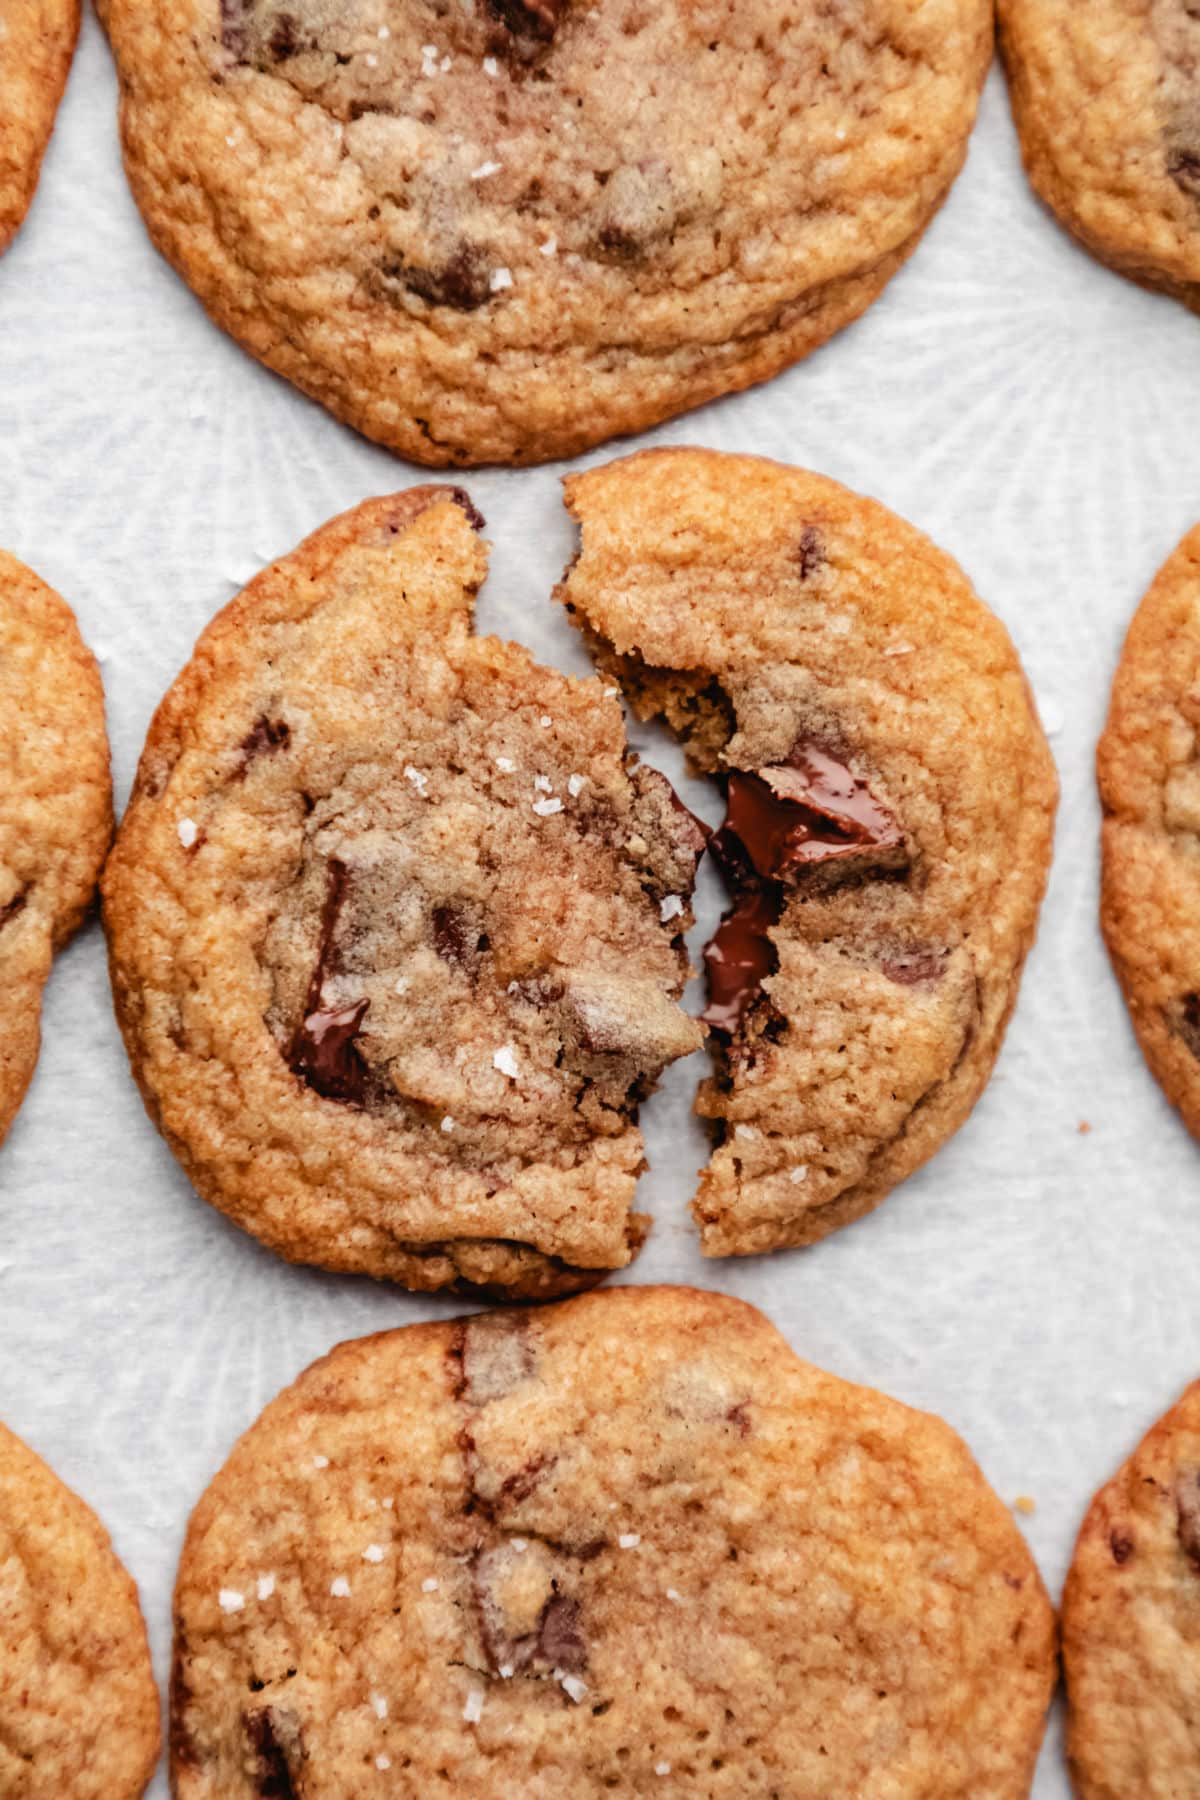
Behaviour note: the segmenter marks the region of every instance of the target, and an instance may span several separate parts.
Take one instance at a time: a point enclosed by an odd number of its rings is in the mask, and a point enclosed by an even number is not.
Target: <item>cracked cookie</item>
[[[80,0],[0,0],[0,254],[5,249],[25,217],[32,199],[73,55],[80,22]]]
[[[1098,748],[1097,767],[1103,812],[1101,906],[1102,929],[1143,1053],[1154,1075],[1194,1135],[1200,1137],[1200,647],[1200,529],[1188,535],[1160,571],[1133,618],[1115,676],[1109,714]]]
[[[1194,1791],[1200,1760],[1200,1383],[1193,1383],[1094,1498],[1081,1528],[1062,1600],[1063,1659],[1068,1703],[1068,1749],[1075,1792],[1083,1800],[1178,1800]]]
[[[688,971],[683,936],[703,833],[660,774],[628,755],[616,691],[539,667],[522,647],[472,635],[470,609],[487,564],[478,518],[462,490],[431,486],[368,502],[325,527],[258,578],[212,623],[155,716],[103,887],[114,991],[131,1063],[149,1109],[202,1195],[287,1258],[397,1280],[420,1290],[467,1283],[530,1299],[587,1285],[631,1260],[645,1229],[630,1207],[643,1156],[636,1109],[667,1063],[697,1047],[703,1035],[677,1004]]]
[[[991,0],[806,0],[784,9],[771,0],[474,0],[460,6],[425,0],[101,0],[122,86],[122,129],[128,175],[152,236],[218,322],[254,354],[352,425],[410,459],[438,466],[560,458],[775,374],[861,313],[911,252],[961,166],[992,44]]]
[[[273,1402],[237,1445],[193,1513],[178,1573],[171,1741],[177,1800],[451,1794],[555,1800],[585,1795],[856,1796],[860,1800],[1015,1800],[1026,1795],[1056,1673],[1053,1615],[1028,1548],[961,1441],[942,1421],[802,1363],[760,1313],[739,1301],[682,1288],[617,1288],[542,1310],[415,1325],[340,1345]]]
[[[964,1121],[987,1080],[1012,1008],[1047,874],[1057,793],[1053,764],[1013,644],[954,563],[907,523],[825,478],[756,459],[694,450],[651,451],[566,479],[567,503],[582,527],[581,550],[558,591],[604,669],[622,684],[638,717],[661,716],[681,740],[693,767],[724,784],[728,815],[712,846],[730,886],[731,907],[705,954],[717,1072],[702,1090],[697,1109],[712,1121],[716,1145],[693,1208],[706,1255],[742,1254],[813,1242],[874,1207]]]
[[[1200,0],[1001,0],[997,0],[1000,41],[1026,168],[1035,189],[1068,229],[1094,256],[1141,283],[1164,290],[1200,311]]]
[[[0,1141],[7,1133],[32,1077],[39,1050],[41,997],[54,954],[79,926],[90,904],[112,831],[112,803],[103,691],[96,661],[83,643],[72,611],[54,591],[14,558],[0,550],[0,755],[5,767],[0,792]]]
[[[114,1554],[107,1533],[91,1510],[21,1441],[0,1424],[0,1793],[8,1800],[137,1800],[149,1781],[160,1750],[159,1702],[135,1585]]]

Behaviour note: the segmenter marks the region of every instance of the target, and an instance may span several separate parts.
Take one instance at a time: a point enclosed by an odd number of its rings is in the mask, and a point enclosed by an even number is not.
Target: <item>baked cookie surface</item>
[[[1148,1065],[1194,1135],[1200,1137],[1200,630],[1200,526],[1185,538],[1158,574],[1133,618],[1115,676],[1108,718],[1098,749],[1097,766],[1103,811],[1101,921],[1108,948]]]
[[[1189,0],[997,0],[1000,37],[1025,164],[1035,189],[1071,232],[1098,258],[1137,280],[1168,292],[1200,311],[1200,10]]]
[[[1081,1528],[1062,1600],[1063,1655],[1068,1704],[1068,1746],[1075,1792],[1084,1800],[1180,1800],[1196,1791],[1200,1758],[1200,1383],[1195,1383],[1155,1426],[1116,1474],[1095,1496]]]
[[[7,246],[25,216],[35,190],[42,161],[72,59],[80,21],[80,0],[0,0],[0,253]]]
[[[772,0],[480,0],[468,7],[418,0],[103,0],[122,85],[122,125],[128,174],[152,235],[217,320],[253,353],[366,434],[422,463],[528,462],[566,455],[772,375],[816,346],[869,305],[914,246],[961,165],[993,39],[988,0],[876,0],[781,7]]]
[[[41,996],[54,954],[79,926],[90,904],[112,831],[112,798],[102,684],[95,660],[83,643],[73,614],[64,601],[24,565],[0,550],[0,890],[0,1140],[7,1133],[31,1079],[39,1050]]]
[[[8,1800],[137,1800],[148,1782],[160,1750],[159,1703],[135,1586],[113,1552],[106,1532],[91,1510],[21,1441],[0,1424],[0,1793]]]
[[[340,1346],[281,1395],[242,1439],[195,1509],[177,1577],[171,1762],[179,1800],[231,1800],[268,1793],[326,1800],[376,1793],[551,1797],[610,1794],[832,1796],[1014,1799],[1026,1795],[1054,1679],[1054,1618],[1028,1549],[959,1438],[941,1421],[801,1363],[760,1313],[738,1301],[685,1289],[621,1288],[540,1310],[413,1326]]]
[[[537,666],[523,648],[471,634],[471,602],[486,570],[478,519],[461,490],[432,487],[369,502],[325,527],[259,578],[214,621],[156,714],[103,886],[114,990],[131,1062],[148,1106],[200,1193],[286,1257],[435,1288],[464,1282],[531,1297],[584,1285],[631,1259],[644,1225],[629,1209],[643,1154],[636,1106],[668,1062],[696,1048],[703,1034],[676,1004],[688,970],[683,940],[702,831],[657,772],[627,758],[620,702],[595,679],[577,681]]]
[[[1012,1007],[1046,879],[1057,794],[1053,765],[1013,644],[954,563],[909,524],[827,479],[756,459],[685,450],[645,453],[566,479],[567,502],[582,528],[581,552],[557,591],[640,717],[659,714],[681,739],[693,766],[725,784],[728,818],[714,842],[734,903],[706,952],[717,1075],[703,1087],[697,1109],[711,1119],[717,1143],[694,1206],[706,1255],[741,1254],[812,1242],[871,1209],[962,1123],[986,1083]]]

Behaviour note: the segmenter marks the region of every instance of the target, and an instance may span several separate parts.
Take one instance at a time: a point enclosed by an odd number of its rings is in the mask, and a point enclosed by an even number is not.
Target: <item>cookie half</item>
[[[0,253],[5,249],[24,218],[34,194],[42,162],[72,60],[80,22],[80,0],[4,0],[0,7]]]
[[[1010,1800],[1026,1795],[1055,1675],[1053,1615],[1028,1548],[961,1441],[943,1422],[800,1362],[759,1312],[730,1298],[678,1288],[620,1288],[529,1314],[494,1314],[405,1328],[341,1345],[281,1395],[242,1439],[194,1511],[179,1569],[171,1759],[178,1800],[357,1793],[511,1795],[845,1795]]]
[[[72,611],[56,593],[14,558],[0,551],[0,748],[4,777],[0,785],[0,1140],[7,1133],[32,1077],[39,1050],[41,996],[54,954],[79,926],[94,896],[97,878],[112,834],[112,797],[102,684],[95,660],[83,643]]]
[[[563,457],[777,373],[863,311],[909,254],[960,169],[993,39],[990,0],[858,0],[854,6],[771,1],[493,0],[449,8],[436,0],[224,0],[103,0],[120,79],[125,164],[151,234],[219,323],[253,353],[355,427],[411,459],[436,466]]]
[[[1098,747],[1098,778],[1103,809],[1101,921],[1113,965],[1125,995],[1138,1039],[1150,1068],[1194,1135],[1200,1137],[1200,650],[1200,526],[1190,533],[1163,567],[1134,615],[1116,672],[1107,722]]]
[[[149,1108],[201,1194],[286,1257],[432,1288],[466,1282],[530,1297],[575,1289],[630,1261],[645,1227],[629,1210],[643,1154],[636,1107],[667,1063],[697,1047],[702,1033],[676,1004],[688,971],[683,939],[702,832],[661,775],[628,756],[619,701],[595,679],[577,681],[536,665],[524,649],[471,633],[471,606],[487,562],[477,517],[461,490],[429,487],[369,502],[325,527],[261,576],[213,622],[155,716],[104,883],[114,994],[133,1068]]]
[[[567,502],[582,527],[581,551],[558,592],[607,670],[621,683],[639,717],[662,716],[682,741],[693,766],[724,784],[728,818],[713,844],[731,889],[732,907],[705,953],[717,1074],[702,1090],[697,1109],[712,1120],[717,1143],[694,1206],[706,1255],[741,1254],[812,1242],[871,1209],[962,1123],[986,1083],[1012,1007],[1046,879],[1057,793],[1053,764],[1012,642],[952,560],[894,514],[822,477],[751,458],[671,449],[643,454],[566,479]]]
[[[1168,292],[1200,311],[1200,8],[1187,0],[997,0],[1000,38],[1025,165],[1035,189],[1068,229],[1099,259],[1138,281]]]
[[[1062,1600],[1063,1657],[1069,1709],[1068,1746],[1075,1792],[1083,1800],[1173,1800],[1194,1790],[1200,1752],[1200,1383],[1193,1383],[1093,1500],[1080,1531]]]
[[[19,1439],[0,1425],[0,1794],[18,1800],[137,1800],[150,1779],[160,1749],[159,1702],[135,1585],[112,1551],[108,1535],[92,1511]]]

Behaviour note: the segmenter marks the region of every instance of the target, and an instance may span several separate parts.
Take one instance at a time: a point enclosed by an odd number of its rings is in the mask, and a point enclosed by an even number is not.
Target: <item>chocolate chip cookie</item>
[[[1200,1137],[1200,611],[1200,529],[1188,534],[1157,576],[1134,616],[1116,673],[1107,723],[1098,748],[1098,776],[1103,809],[1101,923],[1142,1050],[1152,1071],[1194,1135]]]
[[[781,7],[776,0],[490,0],[342,0],[101,0],[122,84],[122,127],[129,178],[154,240],[220,323],[252,352],[351,424],[412,460],[439,466],[563,457],[777,373],[863,311],[911,251],[960,169],[993,39],[990,0],[862,0]]]
[[[5,775],[0,787],[0,1140],[7,1133],[31,1079],[39,1050],[41,997],[53,955],[79,926],[91,902],[112,831],[112,799],[102,685],[95,660],[83,644],[71,609],[54,591],[14,558],[0,551],[0,751]]]
[[[1068,1746],[1076,1794],[1086,1800],[1176,1800],[1195,1792],[1200,1764],[1200,1383],[1194,1383],[1095,1497],[1083,1523],[1064,1590],[1062,1606],[1063,1655],[1069,1707]]]
[[[72,59],[80,21],[80,0],[0,0],[0,253],[5,249],[24,218],[36,187],[42,161]]]
[[[660,715],[681,739],[693,766],[723,783],[728,815],[712,846],[730,887],[731,908],[705,953],[717,1070],[698,1100],[717,1140],[694,1207],[706,1255],[741,1254],[812,1242],[871,1209],[964,1121],[987,1080],[1014,1002],[1046,878],[1057,792],[1052,761],[1012,642],[952,561],[900,518],[822,477],[750,458],[674,449],[641,454],[566,480],[567,501],[582,526],[582,548],[559,591],[603,666],[623,686],[638,716]]]
[[[1200,311],[1200,4],[1193,0],[998,0],[1000,37],[1025,164],[1034,187],[1067,228],[1098,258],[1138,281],[1168,292]]]
[[[643,1157],[636,1109],[666,1064],[697,1047],[702,1033],[676,1003],[688,972],[683,938],[703,832],[659,773],[629,757],[616,691],[538,667],[523,648],[471,634],[471,605],[487,561],[476,515],[462,490],[428,487],[369,502],[328,525],[253,582],[212,624],[156,714],[103,887],[116,1003],[133,1067],[148,1106],[200,1193],[286,1257],[397,1280],[423,1290],[466,1282],[531,1298],[588,1284],[631,1259],[645,1226],[629,1209]]]
[[[341,1345],[284,1392],[243,1437],[193,1513],[177,1580],[171,1764],[179,1800],[452,1793],[477,1797],[681,1794],[724,1800],[753,1795],[1017,1800],[1026,1795],[1054,1679],[1054,1618],[1028,1549],[961,1441],[943,1422],[800,1362],[759,1312],[733,1299],[679,1288],[622,1288],[540,1310],[412,1326]]]
[[[137,1800],[150,1778],[160,1750],[159,1703],[135,1586],[114,1554],[107,1533],[91,1510],[20,1440],[0,1425],[0,1793],[8,1800]]]

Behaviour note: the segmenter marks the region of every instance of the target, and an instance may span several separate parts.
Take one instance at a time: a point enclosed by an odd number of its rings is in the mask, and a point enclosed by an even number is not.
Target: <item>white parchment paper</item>
[[[1050,731],[1064,786],[1056,860],[1037,945],[996,1076],[966,1128],[872,1217],[808,1252],[718,1263],[701,1260],[686,1212],[705,1141],[688,1111],[699,1059],[676,1067],[644,1113],[652,1167],[639,1196],[657,1224],[631,1279],[697,1282],[755,1301],[808,1359],[944,1415],[965,1435],[1001,1496],[1032,1495],[1037,1511],[1020,1522],[1056,1595],[1087,1498],[1200,1367],[1200,1156],[1143,1067],[1096,929],[1098,812],[1091,764],[1121,634],[1157,566],[1200,513],[1200,321],[1094,265],[1042,213],[1022,179],[1003,83],[993,71],[966,171],[913,261],[862,321],[773,384],[684,418],[645,439],[753,450],[817,468],[882,499],[951,550],[1015,635]],[[100,30],[89,17],[33,213],[0,267],[0,539],[70,599],[103,665],[120,805],[151,713],[208,618],[258,568],[342,508],[420,477],[330,419],[225,339],[150,246],[119,169],[113,74]],[[338,1339],[454,1310],[368,1282],[286,1267],[198,1200],[143,1114],[112,1019],[101,935],[93,923],[58,963],[47,994],[41,1067],[0,1160],[0,1414],[99,1510],[140,1587],[160,1677],[166,1678],[171,1580],[188,1511],[238,1435],[285,1382]],[[469,476],[495,550],[478,618],[566,669],[586,666],[566,619],[546,598],[573,546],[554,468]],[[674,747],[643,732],[637,739],[711,819],[712,796],[683,780]],[[1036,1778],[1039,1800],[1069,1793],[1055,1728]],[[697,949],[720,906],[707,877]]]

